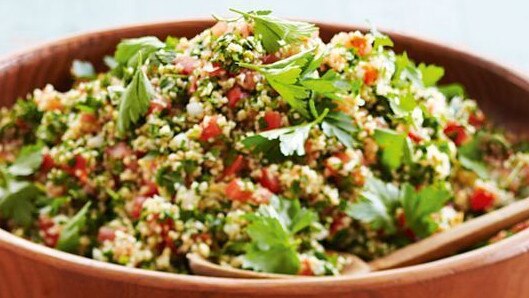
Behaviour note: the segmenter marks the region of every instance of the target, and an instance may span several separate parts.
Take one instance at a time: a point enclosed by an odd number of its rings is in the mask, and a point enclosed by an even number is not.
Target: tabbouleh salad
[[[437,85],[444,73],[443,67],[413,62],[406,53],[395,54],[391,39],[377,31],[337,33],[327,44],[322,41],[314,24],[277,19],[266,11],[244,12],[234,10],[238,18],[218,20],[216,24],[193,38],[167,37],[164,42],[153,36],[122,40],[113,57],[105,57],[109,72],[96,74],[90,62],[75,61],[71,69],[76,81],[71,90],[61,93],[49,85],[0,110],[0,225],[16,235],[53,248],[125,266],[189,274],[186,254],[192,252],[224,266],[267,272],[308,275],[338,275],[345,261],[329,251],[346,251],[370,261],[420,239],[459,225],[464,221],[507,204],[529,194],[529,154],[524,152],[525,145],[489,123],[475,101],[467,98],[461,85]]]

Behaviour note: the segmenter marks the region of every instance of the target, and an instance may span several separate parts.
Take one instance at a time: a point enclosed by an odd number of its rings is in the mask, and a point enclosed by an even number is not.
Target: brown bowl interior
[[[141,297],[148,296],[205,297],[246,297],[250,294],[279,297],[334,295],[338,297],[404,297],[413,292],[413,297],[468,297],[480,294],[490,297],[516,297],[523,291],[529,291],[529,283],[525,281],[524,271],[529,265],[529,255],[525,252],[529,247],[529,233],[523,232],[498,244],[446,259],[422,265],[376,273],[364,277],[316,278],[282,281],[263,281],[222,279],[179,275],[133,269],[98,262],[52,250],[18,238],[0,230],[0,297],[69,297],[73,295],[86,297],[115,296]],[[11,55],[0,60],[0,106],[9,106],[19,97],[24,96],[33,89],[51,83],[61,90],[67,90],[70,83],[69,69],[74,58],[93,62],[99,70],[103,70],[102,57],[113,53],[116,44],[123,38],[153,35],[163,38],[169,35],[191,37],[211,25],[212,21],[200,20],[191,20],[134,26],[86,34],[61,40],[27,51]],[[401,34],[389,33],[395,42],[397,52],[405,49],[414,60],[442,65],[446,71],[444,82],[461,82],[471,96],[477,99],[487,114],[497,122],[523,133],[527,132],[526,117],[529,111],[529,84],[525,77],[489,61],[460,50]],[[326,42],[337,32],[360,28],[355,26],[320,23],[320,34]]]

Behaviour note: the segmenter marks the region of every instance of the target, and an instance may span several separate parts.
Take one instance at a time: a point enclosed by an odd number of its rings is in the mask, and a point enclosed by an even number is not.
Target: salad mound
[[[529,155],[525,144],[490,124],[474,100],[468,99],[461,85],[438,85],[445,71],[440,66],[414,62],[406,53],[394,53],[391,38],[377,31],[338,33],[326,44],[318,36],[318,29],[314,24],[278,19],[266,11],[234,11],[236,18],[222,20],[193,38],[167,37],[164,41],[152,36],[122,40],[112,57],[104,57],[110,70],[97,74],[89,62],[73,61],[72,73],[76,80],[70,91],[59,92],[49,85],[17,101],[13,107],[0,109],[0,225],[14,234],[60,250],[126,266],[189,274],[186,254],[192,252],[221,265],[264,272],[307,275],[338,275],[346,260],[332,251],[346,251],[369,261],[408,244],[452,228],[469,219],[512,202],[529,194]]]

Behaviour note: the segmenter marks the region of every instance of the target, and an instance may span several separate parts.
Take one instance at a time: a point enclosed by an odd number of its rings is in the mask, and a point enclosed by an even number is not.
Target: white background
[[[96,0],[0,0],[0,56],[25,47],[74,33],[139,22],[167,20],[217,14],[226,15],[229,7],[245,9],[272,9],[276,15],[327,21],[362,24],[369,22],[380,27],[412,33],[467,48],[529,73],[529,0],[523,0],[367,0],[303,0],[299,1],[279,0],[246,1],[226,0]]]

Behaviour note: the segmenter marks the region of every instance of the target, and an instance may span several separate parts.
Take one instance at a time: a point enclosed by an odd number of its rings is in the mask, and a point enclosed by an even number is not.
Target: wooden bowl
[[[270,296],[277,297],[393,297],[519,297],[529,292],[528,278],[529,270],[529,229],[496,244],[434,262],[398,269],[377,272],[361,277],[314,277],[286,280],[246,280],[182,275],[135,269],[97,261],[54,250],[25,240],[0,229],[0,297],[227,297]],[[122,38],[155,35],[163,38],[168,35],[191,37],[211,25],[213,21],[203,20],[180,21],[133,26],[85,34],[54,42],[0,59],[0,105],[11,105],[18,96],[24,96],[33,89],[50,83],[65,91],[70,83],[69,67],[74,58],[92,61],[98,69],[102,69],[101,61],[104,55],[112,54],[115,46]],[[526,119],[529,111],[529,82],[527,78],[513,71],[464,51],[405,35],[388,32],[395,42],[397,51],[405,49],[413,59],[444,66],[447,74],[444,82],[461,82],[467,89],[470,95],[476,98],[489,117],[501,124],[525,133],[528,127]],[[319,23],[322,39],[327,40],[337,32],[359,29],[355,26]]]

